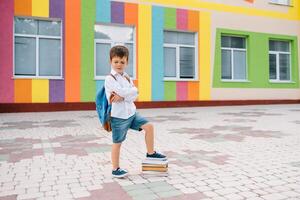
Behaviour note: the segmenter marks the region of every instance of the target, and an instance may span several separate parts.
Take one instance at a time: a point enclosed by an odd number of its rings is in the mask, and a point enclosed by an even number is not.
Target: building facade
[[[108,52],[112,45],[125,44],[130,50],[130,60],[127,71],[139,88],[139,102],[239,100],[300,100],[299,75],[299,66],[300,2],[285,0],[137,0],[120,1],[99,0],[0,0],[0,103],[50,103],[93,102],[97,90],[103,86],[105,75],[110,72]]]

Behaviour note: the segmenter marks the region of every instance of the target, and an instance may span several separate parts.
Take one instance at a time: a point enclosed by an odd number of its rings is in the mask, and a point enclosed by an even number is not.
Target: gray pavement
[[[141,172],[141,162],[145,155],[144,133],[140,132],[129,131],[127,138],[122,146],[121,159],[121,166],[129,171],[128,179],[112,179],[111,174],[110,152],[111,144],[111,134],[102,130],[95,111],[61,112],[25,113],[0,114],[0,200],[17,199],[76,199],[80,200],[99,199],[123,200],[128,199],[141,200],[154,199],[185,199],[196,200],[200,199],[227,200],[247,199],[252,200],[275,200],[279,199],[300,200],[300,105],[270,105],[248,106],[182,108],[154,109],[142,109],[138,112],[147,118],[155,125],[155,149],[169,156],[169,167],[168,174],[146,174]]]

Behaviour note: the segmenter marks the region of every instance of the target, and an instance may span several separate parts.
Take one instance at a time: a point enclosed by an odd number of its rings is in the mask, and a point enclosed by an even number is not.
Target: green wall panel
[[[215,54],[213,85],[214,88],[299,88],[299,77],[298,54],[298,40],[296,36],[277,35],[273,34],[250,32],[240,31],[225,29],[217,29],[216,35]],[[247,75],[248,81],[244,82],[222,81],[221,78],[221,34],[227,35],[238,36],[245,36],[247,39]],[[269,81],[269,40],[271,39],[286,40],[291,41],[291,64],[292,62],[291,69],[292,81],[288,83],[273,83]]]
[[[164,29],[171,29],[176,30],[176,22],[177,24],[176,15],[176,9],[174,8],[164,8]],[[164,81],[164,100],[167,101],[176,101],[176,81]]]
[[[175,82],[171,81],[165,81],[164,84],[164,100],[167,101],[176,101],[176,82],[174,81]]]
[[[164,28],[167,29],[176,29],[176,9],[174,8],[165,8],[164,11]]]
[[[94,101],[95,98],[96,84],[94,80],[94,27],[96,16],[96,0],[81,0],[81,81],[81,89],[80,87],[81,93],[81,101],[85,102],[88,101]]]

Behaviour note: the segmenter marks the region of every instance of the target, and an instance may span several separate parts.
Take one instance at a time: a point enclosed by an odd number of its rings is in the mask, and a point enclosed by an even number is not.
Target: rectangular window
[[[221,53],[222,65],[221,76],[222,80],[246,80],[247,78],[247,59],[246,42],[246,38],[242,37],[232,36],[221,36]]]
[[[283,5],[291,5],[291,0],[270,0],[270,3],[278,4]]]
[[[291,81],[291,57],[290,42],[286,41],[282,41],[270,40],[269,43],[269,76],[271,81]]]
[[[95,79],[104,79],[106,75],[110,74],[111,69],[110,64],[110,60],[109,53],[112,46],[119,45],[123,45],[127,47],[129,51],[129,59],[127,68],[125,70],[130,77],[135,78],[135,28],[131,26],[123,26],[96,24],[94,28],[95,34]]]
[[[41,19],[25,18],[15,17],[14,22],[14,77],[29,77],[34,78],[38,77],[45,78],[62,78],[62,25],[60,20],[44,19],[46,20]]]
[[[196,33],[185,32],[169,31],[164,31],[164,75],[165,79],[170,80],[182,79],[183,80],[191,80],[189,79],[195,80],[197,76],[197,53],[196,51],[197,37]]]

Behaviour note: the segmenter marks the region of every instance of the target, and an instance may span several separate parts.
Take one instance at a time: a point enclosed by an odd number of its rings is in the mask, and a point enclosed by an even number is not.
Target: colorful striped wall
[[[159,5],[166,7],[177,7],[197,9],[202,9],[209,12],[213,11],[214,12],[221,12],[232,13],[237,15],[241,14],[242,15],[257,16],[261,17],[278,19],[295,20],[300,20],[300,14],[299,10],[300,6],[300,0],[292,0],[292,6],[288,6],[285,12],[280,12],[271,5],[267,7],[269,8],[253,7],[257,4],[260,5],[260,2],[264,1],[267,6],[271,1],[267,0],[252,1],[250,5],[254,5],[252,6],[236,6],[235,3],[238,4],[244,0],[225,0],[227,1],[213,0],[208,1],[190,0],[186,1],[180,0],[139,0],[138,2],[146,4],[150,4]],[[248,3],[249,2],[243,1],[248,5],[250,4]]]
[[[93,101],[97,90],[103,85],[103,81],[99,80],[94,80],[94,23],[113,23],[133,25],[138,29],[138,14],[139,6],[135,4],[119,2],[115,2],[107,0],[88,0],[90,1],[79,0],[3,0],[0,5],[0,23],[1,27],[7,27],[7,31],[0,31],[0,102],[1,103],[34,103],[41,102],[45,103],[60,102],[88,102]],[[63,27],[63,76],[64,80],[32,79],[23,79],[17,78],[13,79],[13,24],[14,16],[44,17],[47,18],[58,18],[62,19]],[[138,51],[138,35],[137,33],[136,44]],[[134,80],[135,84],[138,85],[138,80]],[[136,56],[136,63],[138,63],[138,56]],[[136,72],[139,71],[137,67]]]
[[[218,92],[224,95],[228,88],[237,88],[242,94],[243,88],[262,89],[277,88],[294,89],[289,91],[294,95],[299,89],[298,35],[300,30],[292,27],[299,25],[300,15],[299,11],[300,3],[296,0],[292,7],[288,7],[284,13],[274,10],[255,9],[248,6],[258,6],[257,1],[244,0],[246,7],[220,4],[215,1],[201,3],[197,0],[184,1],[178,0],[145,0],[128,2],[105,0],[1,0],[0,7],[0,27],[6,27],[6,31],[0,31],[0,103],[34,103],[41,102],[45,103],[64,102],[93,102],[96,92],[103,86],[104,80],[94,80],[94,25],[98,23],[133,25],[135,29],[136,55],[136,78],[134,82],[140,91],[138,101],[189,101],[222,99],[222,95],[218,96]],[[61,19],[63,24],[62,36],[63,48],[63,79],[22,79],[13,77],[13,39],[14,35],[13,30],[14,16],[23,16]],[[251,45],[249,60],[251,82],[245,83],[225,83],[220,80],[220,35],[223,30],[227,33],[248,35],[260,42],[266,42],[268,37],[285,38],[293,42],[293,84],[269,84],[267,78],[267,70],[258,75],[254,74],[261,71],[260,66],[268,66],[267,60],[258,61],[252,56],[267,49],[255,50],[253,40],[249,41]],[[198,67],[198,79],[189,81],[176,81],[164,80],[163,33],[164,29],[171,30],[178,30],[194,32],[198,34]],[[255,32],[253,16],[263,20],[271,26],[272,32],[260,27],[263,32],[259,33]],[[234,19],[239,16],[244,18],[250,25],[230,20],[222,21],[221,16],[225,16],[229,19]],[[282,24],[283,20],[288,31],[287,35],[277,33],[283,30],[277,29],[277,23]],[[281,98],[280,93],[277,98]]]
[[[141,5],[130,3],[118,2],[107,0],[91,0],[87,1],[79,0],[19,0],[7,1],[1,6],[9,6],[11,9],[2,9],[6,11],[1,13],[1,23],[11,27],[9,32],[2,32],[0,36],[8,43],[4,45],[0,45],[5,53],[1,53],[4,59],[0,59],[3,64],[7,68],[1,68],[1,80],[6,80],[0,82],[1,91],[8,91],[0,93],[0,102],[14,103],[59,102],[88,102],[93,101],[97,90],[103,86],[104,80],[94,80],[94,23],[111,23],[131,25],[135,26],[136,30],[136,77],[135,84],[139,89],[139,101],[201,100],[200,81],[163,81],[163,29],[170,29],[197,32],[200,40],[202,36],[200,33],[200,13],[196,11],[191,11],[182,9],[168,8],[146,5]],[[12,30],[14,16],[30,16],[35,17],[58,18],[62,19],[63,27],[63,80],[33,79],[23,79],[17,78],[13,79],[13,59],[12,48],[13,34]],[[4,46],[10,46],[10,51],[5,50]],[[200,43],[198,51],[204,46]],[[199,54],[199,61],[204,56]]]
[[[189,31],[199,33],[199,12],[195,11],[183,10],[185,9],[166,8],[154,6],[152,9],[152,51],[153,55],[152,56],[153,67],[152,68],[152,101],[160,101],[164,100],[168,101],[183,100],[200,100],[199,90],[200,86],[199,81],[164,81],[163,78],[164,68],[163,63],[163,29]],[[197,50],[200,52],[200,49]],[[199,71],[200,69],[198,65]]]

